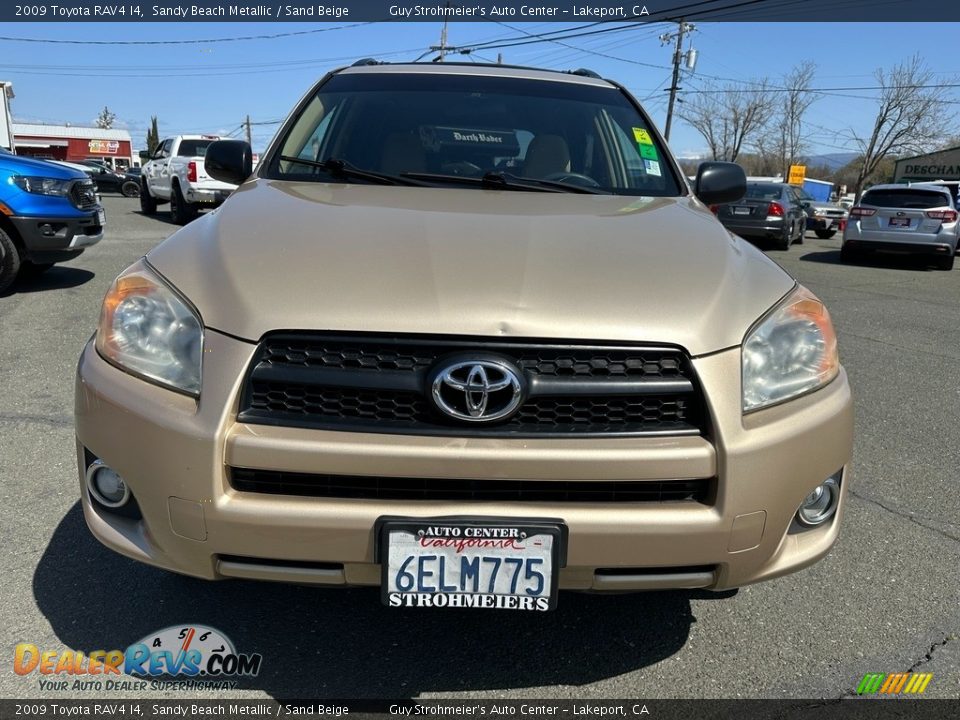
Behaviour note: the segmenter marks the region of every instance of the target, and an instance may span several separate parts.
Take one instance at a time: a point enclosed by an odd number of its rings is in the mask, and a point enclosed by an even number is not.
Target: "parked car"
[[[82,172],[58,164],[15,155],[0,148],[0,293],[9,288],[18,277],[36,275],[58,263],[73,259],[102,238],[105,218],[93,181]]]
[[[723,225],[729,230],[743,237],[773,239],[776,249],[787,250],[793,242],[802,243],[807,221],[804,205],[797,188],[786,183],[766,182],[749,182],[744,197],[733,203],[715,206],[711,208]]]
[[[138,180],[131,185],[131,179],[127,173],[117,173],[96,162],[82,162],[87,168],[87,172],[94,181],[99,192],[116,192],[128,197],[137,197],[139,193]]]
[[[844,232],[840,258],[845,262],[855,262],[864,252],[892,252],[902,254],[924,255],[932,259],[940,269],[949,270],[953,268],[960,230],[957,210],[950,189],[939,185],[912,184],[908,186],[900,184],[874,185],[864,193],[859,204],[850,209],[850,218]]]
[[[602,591],[739,586],[797,571],[827,554],[839,532],[852,449],[852,402],[829,314],[818,299],[758,249],[723,229],[706,206],[737,201],[745,191],[744,171],[731,163],[703,163],[691,187],[649,116],[621,86],[591,74],[454,63],[362,64],[328,73],[292,111],[255,173],[249,144],[231,139],[207,147],[206,170],[224,184],[241,185],[219,210],[185,226],[122,273],[106,294],[97,332],[78,361],[76,419],[81,504],[90,531],[108,547],[142,562],[206,579],[246,578],[337,585],[378,585],[390,607],[484,607],[538,611],[555,608],[559,588]]]
[[[806,225],[806,230],[813,230],[819,239],[830,239],[839,231],[843,229],[848,216],[847,210],[839,204],[826,201],[819,201],[803,191],[799,189],[798,194],[807,216]]]
[[[163,140],[149,161],[143,166],[140,183],[140,201],[142,213],[150,215],[155,213],[158,205],[169,202],[171,216],[175,223],[185,224],[194,219],[203,208],[213,208],[219,206],[234,189],[234,185],[220,182],[208,175],[204,165],[204,155],[210,144],[219,138],[213,135],[180,135]]]

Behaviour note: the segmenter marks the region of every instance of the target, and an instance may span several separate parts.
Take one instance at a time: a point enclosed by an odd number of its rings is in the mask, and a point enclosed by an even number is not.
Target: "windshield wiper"
[[[480,177],[439,174],[420,172],[406,172],[400,174],[404,177],[437,182],[461,183],[471,185],[477,185],[492,189],[532,191],[539,192],[562,192],[592,194],[609,194],[608,191],[556,181],[534,178],[521,177],[502,172],[489,172]]]
[[[325,170],[333,177],[344,179],[361,179],[385,185],[401,185],[426,186],[427,184],[408,177],[359,169],[344,160],[332,158],[323,161],[319,161],[289,156],[281,155],[279,160],[301,164]]]

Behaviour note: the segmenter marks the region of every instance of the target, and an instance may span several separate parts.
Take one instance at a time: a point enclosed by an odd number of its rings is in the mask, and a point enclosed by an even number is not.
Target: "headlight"
[[[839,372],[836,336],[829,314],[823,304],[806,288],[800,287],[747,334],[742,351],[743,412],[752,411],[811,391],[831,381]]]
[[[73,181],[74,180],[63,180],[52,178],[25,176],[16,175],[11,178],[12,182],[25,192],[36,194],[58,196],[66,196]]]
[[[96,348],[103,357],[122,369],[176,390],[195,396],[199,395],[201,384],[201,363],[203,339],[202,324],[197,314],[177,293],[154,273],[143,261],[139,261],[122,273],[112,284],[103,302],[96,340]]]

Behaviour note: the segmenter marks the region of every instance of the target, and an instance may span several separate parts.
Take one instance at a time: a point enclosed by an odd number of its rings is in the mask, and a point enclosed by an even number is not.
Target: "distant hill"
[[[860,153],[850,152],[841,152],[837,153],[831,153],[807,157],[806,162],[807,166],[824,166],[828,167],[833,171],[839,170],[857,157]]]

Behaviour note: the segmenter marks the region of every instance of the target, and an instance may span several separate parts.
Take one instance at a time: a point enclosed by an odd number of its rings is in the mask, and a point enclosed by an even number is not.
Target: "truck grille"
[[[92,180],[79,180],[74,183],[70,189],[69,194],[70,199],[73,205],[80,209],[91,209],[97,206],[97,202],[96,187]]]
[[[553,344],[462,339],[365,336],[333,336],[285,333],[266,337],[255,354],[244,383],[238,419],[246,423],[371,432],[492,437],[666,434],[701,434],[706,427],[702,394],[687,355],[679,349],[666,347]],[[516,412],[502,421],[479,425],[460,422],[441,413],[431,400],[428,375],[442,360],[455,355],[504,357],[525,376],[528,392]]]
[[[612,503],[675,503],[686,502],[711,503],[714,481],[707,479],[644,481],[535,481],[413,478],[333,475],[270,471],[241,468],[230,468],[230,486],[239,491],[257,493],[332,498],[421,501],[426,500],[449,501]]]

